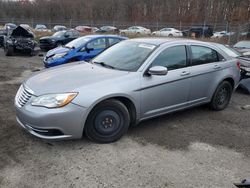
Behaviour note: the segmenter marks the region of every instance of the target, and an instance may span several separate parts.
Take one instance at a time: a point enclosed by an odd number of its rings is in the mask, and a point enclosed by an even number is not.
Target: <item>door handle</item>
[[[184,71],[179,75],[184,76],[190,75],[190,72],[186,71]]]
[[[213,69],[220,69],[221,67],[222,66],[216,65],[214,65]]]

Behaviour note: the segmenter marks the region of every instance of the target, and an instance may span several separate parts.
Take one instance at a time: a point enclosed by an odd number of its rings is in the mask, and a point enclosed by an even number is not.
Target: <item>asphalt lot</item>
[[[235,187],[231,184],[245,178],[250,178],[250,108],[250,96],[238,91],[234,93],[230,106],[226,110],[219,112],[213,112],[204,106],[164,116],[143,122],[138,127],[130,128],[129,132],[118,142],[104,145],[92,143],[85,138],[78,140],[54,142],[39,139],[30,135],[16,125],[14,105],[14,97],[21,82],[35,70],[42,67],[41,57],[16,56],[6,58],[0,48],[0,187],[36,188],[49,187],[120,187],[152,187],[156,188],[169,187],[187,188],[196,187],[228,188]]]

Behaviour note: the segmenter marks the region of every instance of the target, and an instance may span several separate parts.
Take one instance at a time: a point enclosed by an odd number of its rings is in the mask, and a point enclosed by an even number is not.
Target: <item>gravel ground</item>
[[[233,187],[233,182],[238,182],[244,178],[250,178],[250,108],[250,96],[238,91],[234,94],[230,105],[226,110],[219,112],[211,112],[204,106],[164,116],[143,122],[138,126],[130,129],[128,133],[119,141],[115,143],[103,145],[93,143],[84,138],[80,140],[53,142],[39,139],[30,135],[17,126],[13,104],[15,94],[21,82],[36,69],[42,68],[42,59],[37,56],[33,57],[19,56],[6,58],[0,49],[0,153],[0,187],[22,188],[63,187],[105,187],[109,188],[116,187],[152,187],[156,188],[169,187],[187,188],[196,187],[228,188]]]

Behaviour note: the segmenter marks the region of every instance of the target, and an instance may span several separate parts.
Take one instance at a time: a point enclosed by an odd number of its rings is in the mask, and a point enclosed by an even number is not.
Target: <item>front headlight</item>
[[[60,54],[56,54],[52,57],[55,59],[63,57],[68,53],[58,53]]]
[[[64,93],[62,94],[48,94],[40,96],[34,99],[31,103],[32,106],[39,106],[49,108],[57,108],[62,107],[70,103],[77,95],[77,93]]]

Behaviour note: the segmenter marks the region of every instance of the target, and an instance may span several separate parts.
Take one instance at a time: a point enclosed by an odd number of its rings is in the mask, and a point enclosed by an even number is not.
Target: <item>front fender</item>
[[[140,114],[140,101],[138,97],[138,99],[133,98],[130,96],[125,94],[117,93],[116,94],[108,95],[104,97],[97,99],[94,101],[93,101],[91,105],[87,107],[84,121],[82,122],[83,126],[84,126],[87,119],[89,115],[96,105],[97,105],[103,101],[110,99],[119,98],[125,98],[131,101],[135,107],[136,113],[136,120],[137,118],[136,122],[139,118]],[[137,96],[139,97],[139,95]],[[74,101],[73,102],[74,104]]]

